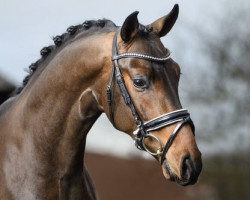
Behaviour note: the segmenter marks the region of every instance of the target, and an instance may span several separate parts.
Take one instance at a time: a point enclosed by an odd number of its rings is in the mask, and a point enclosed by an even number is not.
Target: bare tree
[[[250,128],[250,25],[250,11],[249,13],[250,2],[246,0],[235,1],[229,0],[219,4],[221,12],[210,14],[209,19],[209,26],[206,23],[197,25],[188,31],[196,41],[196,48],[194,57],[199,59],[193,59],[193,62],[189,62],[190,68],[195,68],[194,73],[198,73],[192,79],[188,81],[191,84],[185,84],[186,95],[192,107],[197,110],[199,114],[196,118],[198,121],[198,131],[203,135],[199,136],[206,141],[213,142],[215,147],[221,145],[231,151],[236,149],[240,150],[250,146],[250,136],[249,132]],[[216,140],[212,140],[216,136]],[[201,68],[206,69],[202,71]]]

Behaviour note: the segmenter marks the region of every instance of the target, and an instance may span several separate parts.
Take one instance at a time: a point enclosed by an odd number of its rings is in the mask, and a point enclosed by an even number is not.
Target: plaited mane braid
[[[52,52],[56,50],[60,47],[66,42],[70,39],[71,39],[79,33],[83,31],[89,30],[92,27],[97,27],[101,28],[106,27],[114,27],[116,26],[112,21],[104,19],[100,19],[96,21],[92,20],[88,20],[78,25],[73,25],[67,28],[66,30],[67,32],[57,36],[53,37],[54,45],[49,45],[51,46],[44,47],[40,50],[41,58],[34,63],[32,63],[29,67],[29,73],[24,79],[21,87],[17,88],[16,93],[17,94],[19,94],[27,84],[40,65],[51,53]]]

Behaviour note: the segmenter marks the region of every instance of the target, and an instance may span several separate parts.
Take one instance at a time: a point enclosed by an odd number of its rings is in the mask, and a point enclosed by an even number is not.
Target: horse
[[[65,200],[94,200],[98,198],[89,174],[84,164],[84,156],[87,133],[101,114],[105,113],[115,128],[129,135],[134,141],[137,148],[146,151],[154,157],[161,167],[165,178],[184,186],[196,183],[202,168],[201,154],[197,146],[194,134],[195,130],[194,125],[187,110],[182,108],[178,94],[178,85],[181,71],[180,67],[170,56],[169,50],[165,48],[160,39],[169,33],[176,21],[179,11],[177,3],[168,14],[147,25],[143,25],[138,22],[138,11],[134,12],[127,17],[120,28],[108,19],[86,21],[80,25],[70,26],[64,34],[53,37],[54,45],[44,47],[41,51],[41,58],[29,67],[30,73],[25,79],[15,95],[2,104],[0,110],[0,200],[50,200],[54,199]]]

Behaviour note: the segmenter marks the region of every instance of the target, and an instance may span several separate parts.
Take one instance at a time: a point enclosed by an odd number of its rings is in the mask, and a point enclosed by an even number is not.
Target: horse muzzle
[[[180,185],[185,186],[195,184],[197,181],[199,176],[202,169],[202,163],[201,159],[197,160],[192,160],[189,155],[184,155],[180,164],[180,179],[171,169],[171,168],[166,160],[162,163],[163,170],[165,170],[165,172],[164,174],[167,174],[167,178],[165,175],[166,178],[179,184]]]

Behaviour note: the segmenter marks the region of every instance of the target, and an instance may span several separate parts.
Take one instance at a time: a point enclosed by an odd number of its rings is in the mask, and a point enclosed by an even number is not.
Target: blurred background
[[[110,19],[118,25],[122,25],[125,18],[135,10],[139,10],[139,21],[144,24],[148,24],[168,13],[176,2],[180,7],[180,13],[176,24],[170,33],[162,39],[165,46],[171,50],[173,59],[180,64],[182,72],[179,90],[182,105],[190,111],[196,126],[196,137],[198,145],[203,155],[203,170],[198,183],[194,186],[182,187],[164,180],[160,167],[147,154],[136,149],[132,141],[126,134],[116,131],[103,114],[88,134],[86,163],[93,178],[101,200],[128,199],[160,199],[164,198],[175,199],[231,200],[236,199],[250,199],[249,187],[250,171],[250,33],[250,0],[220,0],[200,1],[196,0],[182,1],[175,0],[155,1],[129,0],[120,2],[111,0],[101,1],[67,0],[45,0],[41,1],[35,0],[0,0],[0,88],[1,92],[0,101],[4,100],[15,87],[21,85],[23,79],[26,75],[25,69],[33,62],[40,58],[40,48],[52,44],[52,37],[65,32],[66,28],[90,19]]]

